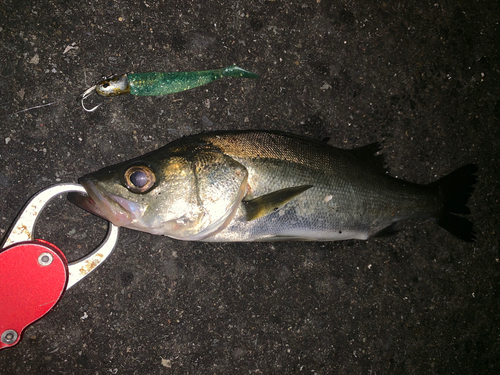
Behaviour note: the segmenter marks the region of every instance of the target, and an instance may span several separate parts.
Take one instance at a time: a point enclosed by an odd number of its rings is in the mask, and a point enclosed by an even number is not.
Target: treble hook
[[[84,104],[84,100],[94,93],[96,89],[96,85],[94,85],[86,90],[80,97],[81,99],[81,105],[83,109],[87,112],[93,112],[99,107],[104,103],[100,103],[94,107],[90,109],[86,108]]]

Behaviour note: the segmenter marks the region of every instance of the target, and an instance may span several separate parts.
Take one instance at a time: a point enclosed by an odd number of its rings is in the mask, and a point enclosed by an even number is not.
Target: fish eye
[[[131,191],[135,193],[142,193],[146,192],[151,189],[154,185],[156,181],[155,175],[149,167],[143,166],[132,166],[126,170],[124,176],[127,188]]]
[[[104,82],[102,85],[103,88],[107,88],[110,84],[108,82]]]

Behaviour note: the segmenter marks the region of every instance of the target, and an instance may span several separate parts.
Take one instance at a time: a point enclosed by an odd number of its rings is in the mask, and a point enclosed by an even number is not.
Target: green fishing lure
[[[161,72],[139,73],[132,73],[120,75],[112,75],[108,77],[104,77],[100,82],[88,89],[81,96],[81,104],[85,111],[92,112],[98,108],[102,103],[88,110],[84,105],[82,101],[95,92],[100,96],[109,97],[130,94],[140,96],[158,96],[165,95],[187,90],[207,84],[215,80],[225,77],[252,78],[252,79],[260,77],[258,75],[234,65],[228,67],[219,69],[203,71],[179,72]]]

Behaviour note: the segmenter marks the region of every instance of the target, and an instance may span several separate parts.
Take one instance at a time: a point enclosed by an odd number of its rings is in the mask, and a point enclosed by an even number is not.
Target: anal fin
[[[398,230],[396,226],[397,223],[392,223],[392,224],[386,227],[370,236],[370,238],[383,238],[392,236],[398,232]]]
[[[251,221],[267,215],[275,211],[293,199],[313,186],[314,185],[301,185],[303,186],[292,187],[279,190],[266,194],[248,201],[242,202],[246,209],[246,217],[247,221]]]

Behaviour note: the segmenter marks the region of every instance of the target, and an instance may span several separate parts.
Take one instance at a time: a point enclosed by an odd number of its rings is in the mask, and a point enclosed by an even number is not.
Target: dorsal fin
[[[312,185],[304,185],[302,186],[292,187],[279,190],[261,196],[248,201],[242,202],[246,209],[246,217],[247,221],[251,221],[269,214],[275,211],[305,191],[312,187]]]
[[[374,168],[381,173],[387,173],[387,169],[386,167],[384,155],[380,154],[376,154],[381,150],[381,146],[379,142],[376,142],[371,144],[350,150],[351,154],[362,160]]]

